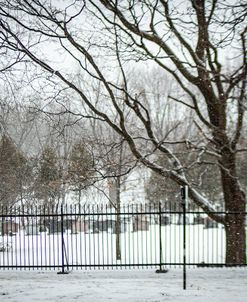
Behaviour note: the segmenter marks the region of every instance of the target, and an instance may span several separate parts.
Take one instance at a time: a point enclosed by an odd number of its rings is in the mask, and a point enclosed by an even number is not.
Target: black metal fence
[[[178,204],[161,205],[141,204],[122,206],[117,210],[106,205],[70,206],[48,208],[35,206],[14,208],[0,208],[0,269],[36,269],[40,268],[47,269],[62,269],[62,271],[69,269],[90,268],[120,268],[149,267],[161,269],[168,266],[224,265],[226,249],[225,240],[225,231],[223,226],[213,221],[201,211],[189,208],[183,214],[183,208]]]

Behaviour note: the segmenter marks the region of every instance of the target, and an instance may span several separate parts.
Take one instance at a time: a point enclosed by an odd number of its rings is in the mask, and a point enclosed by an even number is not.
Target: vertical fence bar
[[[71,262],[73,265],[74,261],[74,250],[73,235],[72,228],[70,234],[68,241],[67,242],[67,246],[71,245],[70,246],[70,256]],[[71,215],[69,215],[71,222],[73,218],[73,207],[74,206],[70,205],[69,210],[69,214]]]
[[[92,214],[91,219],[91,230],[90,234],[91,240],[90,248],[92,252],[91,257],[91,261],[93,265],[92,266],[90,269],[94,269],[95,271],[95,265],[94,267],[95,261],[95,219],[94,210],[95,212],[94,204],[93,204],[90,211],[91,211]]]
[[[145,256],[145,264],[148,264],[150,262],[148,251],[148,233],[150,233],[151,229],[151,222],[148,216],[147,204],[145,204],[146,220],[147,228],[148,228],[145,234],[146,234],[145,242],[146,244],[145,249],[146,247]]]
[[[181,188],[182,205],[183,209],[183,288],[185,291],[186,287],[186,207],[188,192],[188,186],[185,186]]]
[[[4,247],[4,219],[5,221],[3,214],[4,216],[3,204],[1,207],[1,227],[0,225],[1,235],[2,246],[3,252],[2,250],[3,254],[2,261],[1,260],[0,265],[3,265],[4,268],[5,264],[5,260]]]
[[[133,215],[134,211],[133,204],[131,206],[131,216],[132,232],[131,240],[132,252],[132,264],[133,264],[135,264],[135,253],[134,238],[134,234],[135,228],[134,230],[135,216]],[[134,265],[133,266],[134,269]]]
[[[109,232],[109,224],[108,226],[109,220],[108,210],[108,206],[107,203],[105,208],[106,212],[106,217],[105,215],[106,219],[106,244],[105,259],[107,264],[109,264],[109,239],[108,240]],[[109,266],[107,266],[107,269],[109,269]]]
[[[51,266],[52,262],[51,261],[52,258],[51,253],[51,237],[50,233],[51,227],[51,220],[50,211],[50,207],[48,207],[47,210],[47,221],[48,229],[48,233],[49,237],[48,235],[49,240],[48,241],[48,248],[49,264],[49,265],[51,271]]]
[[[132,217],[133,218],[131,214],[130,213],[130,206],[128,203],[127,208],[128,216],[129,220],[128,233],[128,260],[130,265],[132,261],[131,260],[131,251],[133,252],[133,246],[131,250],[131,246],[131,236],[133,236],[133,221]]]
[[[78,214],[77,216],[78,212],[79,208],[78,207],[77,209],[77,205],[76,204],[73,208],[73,214],[74,214],[72,219],[71,220],[70,225],[71,223],[71,234],[73,233],[75,238],[76,252],[76,262],[78,265],[80,257],[80,253],[78,253],[78,249],[80,252],[79,245],[80,247],[80,243],[78,239],[78,235],[80,237],[79,229],[79,225]],[[74,229],[74,231],[72,226],[73,222],[72,221],[74,221]],[[78,270],[78,266],[77,264],[76,270]]]
[[[51,219],[52,217],[52,222],[50,226],[50,232],[52,239],[53,256],[53,268],[55,271],[56,260],[55,245],[54,229],[55,225],[54,214],[54,206],[52,206],[52,211],[51,215],[52,213]]]
[[[81,204],[79,204],[78,209],[79,212],[76,214],[78,214],[79,228],[80,244],[80,264],[84,263],[83,262],[83,258],[82,254],[83,256],[82,251],[83,251],[82,246],[83,246],[82,243],[82,231],[86,232],[85,231],[85,229],[83,229],[83,227],[82,223],[83,223],[82,219],[82,215]],[[81,268],[82,270],[82,265]]]
[[[140,221],[141,225],[141,240],[140,238],[141,245],[140,250],[141,248],[141,266],[143,269],[143,251],[144,247],[143,242],[144,242],[143,238],[144,240],[143,235],[145,229],[146,231],[145,218],[145,214],[143,214],[143,204],[141,204],[141,217]]]
[[[38,208],[36,204],[35,209],[35,215],[34,219],[32,216],[33,220],[32,227],[32,234],[33,238],[35,235],[35,239],[36,253],[36,262],[37,268],[38,270],[39,260],[40,255],[39,252],[39,248],[38,243],[39,245],[38,237],[36,233],[37,233],[37,220]]]
[[[84,259],[85,269],[87,269],[87,239],[86,232],[88,232],[88,221],[86,224],[86,216],[84,215],[83,218],[84,235]],[[85,214],[86,212],[85,204],[84,203],[83,209],[83,213]]]
[[[61,206],[61,243],[62,247],[61,245],[62,249],[62,274],[66,273],[65,272],[64,267],[65,267],[64,262],[64,235],[63,231],[64,227],[63,225],[64,221],[63,212],[63,206]]]
[[[162,236],[161,221],[161,202],[159,202],[159,250],[160,254],[159,261],[159,269],[161,273],[162,270]]]
[[[167,271],[167,269],[163,269],[163,256],[162,239],[162,211],[161,202],[159,202],[158,212],[159,218],[159,269],[155,271],[157,272],[155,273],[166,273]]]
[[[186,196],[183,202],[183,289],[186,289]]]
[[[97,257],[96,261],[98,261],[98,266],[100,263],[100,255],[101,257],[100,250],[100,239],[99,241],[100,233],[100,219],[99,215],[100,213],[99,206],[97,203],[96,210],[97,218],[96,227],[97,225],[96,230],[96,241],[97,239],[96,243],[97,251],[96,249],[97,253]],[[100,268],[100,266],[97,267]]]
[[[44,240],[44,248],[45,246],[44,250],[45,264],[47,270],[47,264],[48,266],[47,259],[47,234],[46,223],[46,219],[45,206],[43,206],[43,212],[42,210],[43,216],[41,226],[43,228]]]
[[[139,227],[141,223],[141,221],[140,223],[141,217],[139,213],[139,208],[137,204],[136,203],[135,210],[137,214],[136,231],[136,235],[137,239],[136,244],[137,242],[137,262],[138,266],[137,266],[139,269],[139,262],[140,264],[139,257]]]
[[[23,238],[24,254],[24,269],[25,271],[27,266],[26,261],[26,241],[25,237],[26,239],[25,234],[25,220],[24,211],[24,207],[23,203],[21,207],[22,209],[22,215],[21,219],[20,219],[23,230]]]
[[[42,268],[43,264],[42,266],[43,260],[43,250],[42,252],[43,248],[42,240],[41,223],[41,206],[39,206],[38,209],[39,220],[36,220],[37,228],[35,231],[36,232],[37,240],[39,239],[40,245],[40,265]],[[38,217],[35,218],[38,219]]]
[[[151,205],[150,203],[146,206],[148,206],[149,218],[150,226],[150,230],[148,238],[147,244],[149,247],[150,248],[148,252],[149,254],[150,263],[152,264],[153,263],[152,250],[152,244],[149,243],[152,243],[152,236],[153,224],[152,217],[153,219],[151,212]]]
[[[65,254],[66,250],[65,252],[64,236],[64,219],[63,206],[61,206],[61,245],[62,261],[62,271],[57,273],[60,274],[66,274],[69,272],[65,272]],[[57,222],[58,224],[58,219]],[[57,209],[58,211],[58,208]],[[58,228],[58,225],[57,226]]]
[[[113,207],[111,205],[111,213],[110,211],[111,219],[111,230],[112,228],[111,237],[111,264],[113,265],[114,259],[113,261],[114,255],[114,251],[113,238],[114,230],[116,229],[116,225],[115,220],[113,220],[114,215],[113,211]],[[112,270],[113,268],[113,267],[112,265]]]
[[[91,243],[91,232],[92,230],[91,225],[92,221],[91,223],[91,218],[92,212],[91,214],[91,209],[90,205],[87,205],[88,213],[88,249],[89,253],[88,251],[89,256],[88,261],[90,271],[91,269],[91,254],[92,250]]]

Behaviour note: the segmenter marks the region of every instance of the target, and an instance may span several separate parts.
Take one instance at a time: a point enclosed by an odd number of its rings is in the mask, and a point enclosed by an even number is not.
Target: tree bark
[[[235,154],[228,151],[223,154],[222,164],[225,166],[221,170],[222,184],[224,196],[226,214],[224,226],[225,226],[226,238],[226,264],[246,264],[246,236],[245,225],[246,197],[244,193],[241,189],[239,183],[236,172],[236,165]]]
[[[236,214],[231,214],[227,215],[227,221],[228,221],[225,226],[226,238],[226,264],[245,264],[246,262],[246,243],[245,220],[245,215],[243,214],[238,215]]]

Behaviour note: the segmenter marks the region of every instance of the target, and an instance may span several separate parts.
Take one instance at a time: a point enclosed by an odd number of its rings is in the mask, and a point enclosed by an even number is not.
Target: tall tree
[[[85,142],[81,141],[74,144],[71,151],[69,158],[68,171],[68,181],[74,190],[78,191],[79,197],[79,204],[81,201],[81,194],[82,190],[87,188],[89,186],[95,181],[93,177],[95,173],[94,160],[92,154],[87,150]]]
[[[191,0],[186,2],[161,0],[153,1],[121,1],[103,0],[64,2],[50,1],[28,1],[9,0],[0,2],[1,48],[5,48],[9,55],[19,53],[23,54],[43,70],[47,72],[47,79],[59,87],[55,79],[59,80],[63,88],[67,87],[80,98],[84,105],[79,112],[77,100],[73,108],[74,114],[89,118],[96,118],[107,124],[124,138],[134,156],[143,164],[155,172],[172,180],[179,185],[188,185],[190,198],[214,219],[225,226],[226,236],[226,263],[246,263],[245,211],[246,205],[246,196],[240,185],[237,167],[238,153],[243,150],[239,147],[239,141],[242,135],[246,105],[247,62],[246,39],[247,32],[246,23],[246,14],[247,6],[244,0]],[[149,107],[143,101],[143,96],[129,87],[129,70],[142,60],[151,61],[159,66],[164,73],[170,73],[180,87],[182,93],[169,95],[169,99],[180,104],[184,113],[191,111],[195,113],[194,122],[202,135],[197,143],[183,142],[194,150],[210,154],[216,162],[221,180],[222,193],[227,214],[219,215],[215,212],[214,201],[205,198],[189,179],[182,160],[172,152],[171,145],[182,142],[180,140],[170,141],[168,136],[164,139],[157,136]],[[52,63],[53,57],[49,55],[48,43],[60,48],[84,74],[84,81],[79,85],[74,75],[68,75],[69,67],[57,63]],[[157,152],[162,152],[167,158],[168,165],[158,165],[155,160]],[[92,95],[92,86],[96,83],[102,87],[102,93],[95,99]],[[145,95],[145,102],[152,102],[152,96]],[[135,123],[130,123],[128,116],[135,116]],[[111,74],[111,69],[116,71],[116,64],[119,75]],[[82,23],[88,30],[81,30]],[[129,115],[124,114],[128,107]]]
[[[28,184],[30,180],[31,171],[27,160],[21,151],[17,149],[15,144],[9,136],[3,135],[0,141],[0,184],[1,182],[0,191],[0,204],[6,206],[13,206],[15,203],[23,201]]]
[[[61,183],[61,177],[60,177],[58,161],[56,151],[51,147],[47,146],[43,150],[39,159],[38,160],[36,179],[34,188],[37,199],[43,202],[44,205],[50,205],[54,206],[57,202],[59,195]]]

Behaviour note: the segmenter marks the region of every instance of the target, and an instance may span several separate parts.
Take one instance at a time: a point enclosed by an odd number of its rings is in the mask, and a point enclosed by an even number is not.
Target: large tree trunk
[[[245,206],[246,206],[244,194],[240,194],[238,199],[235,197],[230,204],[226,203],[226,210],[228,214],[226,214],[225,224],[226,240],[226,264],[246,264],[246,242],[245,219],[245,210],[246,212]]]
[[[246,264],[246,240],[245,221],[246,201],[246,197],[244,193],[241,189],[239,183],[236,171],[235,160],[235,154],[231,152],[223,154],[223,160],[224,168],[221,169],[222,184],[225,202],[226,217],[225,218],[226,244],[226,264]]]
[[[245,264],[246,262],[246,243],[245,222],[244,215],[233,215],[229,214],[227,219],[229,222],[225,224],[226,238],[226,264]]]

